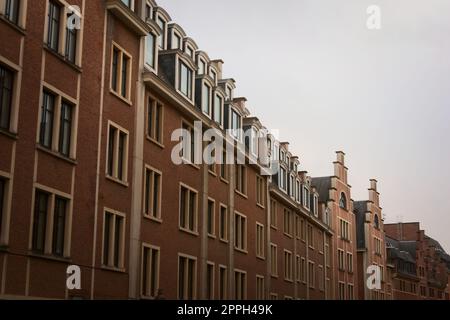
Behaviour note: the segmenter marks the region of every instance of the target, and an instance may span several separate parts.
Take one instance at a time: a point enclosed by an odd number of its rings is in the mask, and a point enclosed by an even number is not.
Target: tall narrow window
[[[166,24],[165,20],[164,20],[160,17],[158,17],[157,22],[157,23],[161,30],[161,34],[158,39],[158,44],[161,49],[164,49],[165,45]]]
[[[240,193],[245,195],[246,194],[247,184],[247,169],[245,165],[236,165],[235,168],[235,189]]]
[[[265,280],[263,276],[257,276],[256,279],[256,299],[259,300],[265,300]]]
[[[123,182],[127,182],[127,168],[128,146],[128,133],[116,127],[113,124],[109,124],[108,144],[107,159],[107,175],[112,178],[116,179]]]
[[[260,258],[264,258],[265,256],[265,242],[264,225],[257,223],[256,226],[256,256]]]
[[[13,86],[14,74],[9,70],[0,65],[0,128],[9,131],[10,127],[10,122],[12,106]]]
[[[6,179],[4,179],[0,177],[0,238],[1,236],[2,228],[2,224],[4,213],[5,198],[6,194]]]
[[[315,266],[314,262],[310,261],[309,260],[308,266],[309,270],[308,275],[309,273],[309,287],[311,288],[315,288],[315,283],[316,275]]]
[[[246,276],[248,275],[244,272],[236,270],[235,273],[235,300],[242,300],[246,299],[247,283]]]
[[[219,235],[220,239],[224,241],[228,241],[228,211],[226,206],[221,205],[219,215],[220,213],[219,222]]]
[[[231,112],[231,129],[232,134],[235,139],[240,140],[241,138],[241,117],[236,111],[232,109]]]
[[[72,63],[76,63],[77,40],[77,29],[75,28],[70,28],[67,25],[66,30],[66,38],[65,51],[65,55],[66,59]],[[73,14],[71,13],[67,16],[69,17]]]
[[[179,221],[180,229],[191,232],[197,232],[197,192],[189,189],[187,187],[181,186],[180,193],[180,204]]]
[[[223,126],[223,98],[220,96],[216,94],[215,96],[214,103],[214,121],[220,125],[221,126]]]
[[[195,161],[195,132],[194,128],[190,125],[186,123],[183,122],[182,127],[183,131],[182,140],[182,155],[183,159],[189,163],[193,164]]]
[[[150,298],[154,298],[157,296],[157,292],[159,288],[159,277],[160,255],[160,250],[157,248],[144,245],[143,249],[142,264],[142,286],[141,284],[142,292],[142,296]]]
[[[207,229],[208,235],[214,237],[215,235],[215,202],[212,200],[208,199],[207,214]]]
[[[180,61],[179,62],[179,81],[178,90],[184,95],[191,100],[192,96],[192,70],[187,67],[187,65]]]
[[[53,253],[58,256],[64,256],[65,231],[66,220],[67,204],[67,200],[59,197],[55,197],[55,202],[53,228]]]
[[[204,83],[202,89],[202,109],[203,113],[211,117],[211,102],[210,104],[211,98],[211,87],[208,85]]]
[[[277,277],[278,275],[278,268],[277,251],[277,247],[275,244],[271,243],[270,245],[271,269],[271,274],[273,277]]]
[[[265,181],[262,176],[257,175],[256,178],[256,200],[257,204],[262,205],[260,206],[265,206],[265,194],[266,190],[265,185]]]
[[[6,0],[5,11],[4,15],[6,19],[17,25],[18,24],[20,7],[20,0]]]
[[[145,195],[144,200],[145,202],[144,215],[151,218],[159,220],[161,219],[161,186],[162,180],[161,173],[149,168],[145,168]]]
[[[292,252],[285,250],[284,253],[284,276],[285,280],[289,281],[293,281],[293,257]]]
[[[112,90],[114,91],[118,91],[118,76],[119,60],[120,52],[117,48],[113,48],[112,67],[111,86]]]
[[[32,246],[33,250],[39,252],[43,253],[45,249],[46,229],[48,212],[49,198],[49,194],[39,191],[37,191],[35,195],[35,205],[33,225],[33,237]]]
[[[147,133],[149,138],[159,143],[163,143],[163,107],[160,103],[153,100],[153,99],[149,98],[148,107],[148,116]]]
[[[43,102],[41,114],[40,133],[40,144],[47,148],[52,148],[53,126],[53,122],[55,102],[55,96],[45,91],[43,97]]]
[[[210,263],[208,263],[207,266],[207,276],[206,274],[207,279],[206,292],[206,296],[208,300],[213,300],[214,298],[214,264]]]
[[[113,92],[127,100],[130,100],[131,84],[130,80],[132,68],[131,63],[131,56],[114,44],[112,48],[111,69],[111,89]]]
[[[59,152],[65,156],[69,156],[70,154],[71,141],[72,125],[72,112],[73,106],[63,101],[61,105],[60,122],[59,146]]]
[[[219,269],[219,282],[218,280],[219,286],[219,299],[222,300],[226,300],[228,296],[228,277],[227,268],[223,266],[220,266]]]
[[[103,248],[103,263],[105,266],[117,268],[123,268],[124,264],[124,260],[123,255],[124,246],[125,218],[121,215],[112,212],[106,211],[104,221]]]
[[[246,251],[247,249],[247,219],[244,215],[237,213],[236,212],[235,217],[234,235],[235,243],[235,248],[239,250]]]
[[[179,273],[178,278],[178,300],[191,300],[195,299],[196,295],[196,266],[197,262],[195,259],[182,256],[179,257],[178,268]]]
[[[49,1],[48,22],[47,46],[51,49],[58,52],[59,45],[60,29],[61,9],[60,5],[53,1]]]
[[[122,97],[125,97],[125,99],[128,95],[127,91],[128,81],[128,71],[130,67],[129,65],[130,59],[125,55],[123,55],[122,58],[122,71],[121,92]]]
[[[277,204],[275,200],[271,199],[270,204],[270,223],[271,227],[276,228],[277,228]]]
[[[155,36],[152,34],[148,34],[146,37],[146,51],[145,60],[146,64],[153,68],[155,67]]]

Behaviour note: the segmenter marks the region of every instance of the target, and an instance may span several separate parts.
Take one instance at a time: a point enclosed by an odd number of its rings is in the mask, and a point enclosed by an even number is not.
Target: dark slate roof
[[[415,241],[400,241],[399,244],[399,249],[403,251],[408,252],[411,256],[415,258],[416,256],[416,252],[417,242]]]
[[[440,251],[444,252],[445,254],[445,251],[438,241],[428,236],[425,236],[426,239],[428,239],[431,245]]]
[[[358,201],[354,202],[354,211],[356,218],[356,225],[357,241],[357,245],[358,249],[362,249],[366,248],[365,239],[365,230],[364,226],[365,218],[365,214],[367,211],[367,202],[365,201]]]
[[[325,202],[329,200],[329,190],[331,187],[331,177],[320,177],[316,178],[312,178],[312,179],[311,183],[313,187],[315,187],[319,195],[319,201],[321,202]]]
[[[401,259],[401,260],[415,264],[416,262],[414,258],[415,256],[415,251],[414,252],[414,255],[412,256],[409,251],[405,251],[404,248],[411,249],[413,246],[408,243],[413,242],[414,242],[414,250],[415,250],[415,242],[416,241],[399,241],[393,238],[386,236],[385,239],[389,254],[390,259]]]

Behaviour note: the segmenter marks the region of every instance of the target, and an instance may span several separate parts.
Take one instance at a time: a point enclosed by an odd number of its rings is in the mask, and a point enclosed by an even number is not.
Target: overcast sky
[[[259,118],[266,127],[280,130],[280,140],[289,141],[292,153],[300,157],[302,168],[314,176],[333,175],[334,151],[343,150],[347,155],[346,161],[354,201],[366,199],[369,178],[378,178],[381,206],[388,222],[420,221],[427,234],[439,240],[446,250],[450,250],[450,40],[450,0],[345,0],[282,0],[278,1],[256,0],[159,0],[158,4],[165,8],[170,14],[212,59],[224,59],[224,77],[233,77],[237,83],[237,95],[247,97],[250,112]],[[382,15],[382,30],[370,30],[366,28],[367,15],[366,10],[369,5],[379,5]]]

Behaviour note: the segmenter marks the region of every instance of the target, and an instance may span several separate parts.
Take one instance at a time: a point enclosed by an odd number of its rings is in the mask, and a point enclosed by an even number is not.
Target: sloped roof
[[[362,249],[366,248],[365,239],[365,230],[364,226],[365,220],[365,214],[367,211],[367,201],[357,201],[355,202],[354,203],[354,211],[356,218],[356,225],[357,241],[357,245],[358,249]]]
[[[316,178],[312,178],[311,183],[313,187],[315,187],[319,195],[319,202],[325,202],[329,200],[329,190],[331,187],[331,177],[320,177]]]

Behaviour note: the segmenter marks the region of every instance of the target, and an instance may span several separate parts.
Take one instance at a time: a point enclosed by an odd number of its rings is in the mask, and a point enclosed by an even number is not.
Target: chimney
[[[377,182],[379,182],[375,179],[370,179],[370,189],[374,191],[377,191]]]
[[[222,73],[224,61],[220,59],[215,59],[217,60],[212,60],[211,63],[213,65],[217,68],[218,72],[218,78],[219,80],[223,79],[222,77]]]
[[[243,110],[245,109],[245,107],[247,100],[245,97],[238,97],[233,99],[233,103],[237,105]]]
[[[338,151],[336,152],[337,156],[337,162],[343,165],[345,165],[345,153],[341,151]]]

